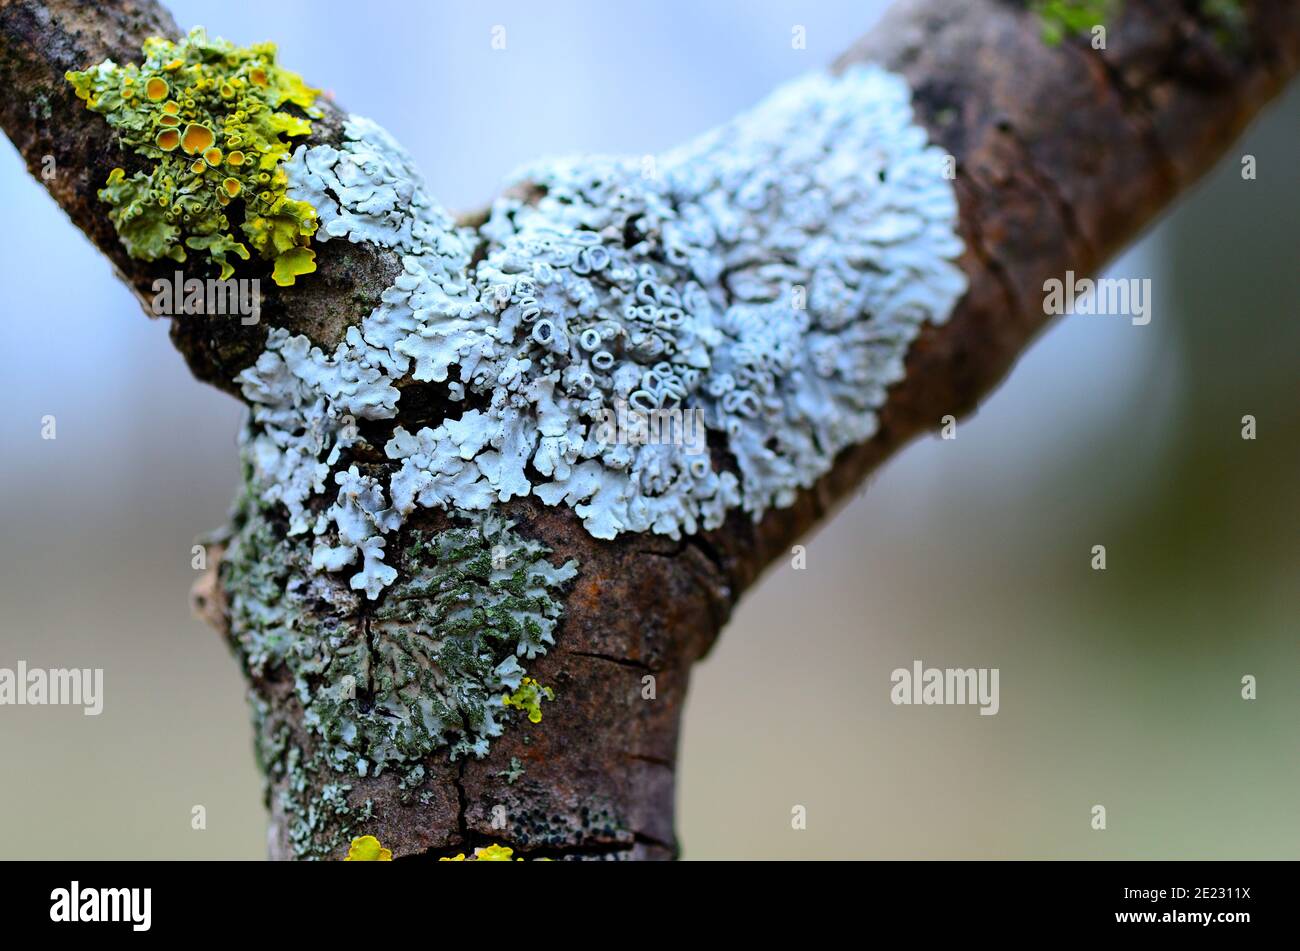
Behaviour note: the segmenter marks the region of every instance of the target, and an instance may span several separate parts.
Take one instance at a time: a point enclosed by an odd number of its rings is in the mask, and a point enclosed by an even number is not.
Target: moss
[[[295,276],[315,270],[309,244],[319,222],[312,206],[286,196],[287,177],[281,166],[291,150],[291,139],[309,135],[318,91],[307,87],[298,75],[279,66],[272,43],[239,48],[221,39],[210,40],[199,27],[178,43],[154,36],[143,43],[144,62],[120,66],[110,61],[65,76],[88,108],[104,116],[126,146],[149,162],[148,168],[129,175],[121,168],[113,169],[99,195],[129,255],[148,261],[167,258],[183,263],[189,251],[200,252],[219,267],[222,280],[234,273],[233,258],[250,259],[250,246],[261,258],[275,261],[273,276],[278,284],[293,284]],[[231,220],[239,221],[239,238]]]
[[[1095,26],[1103,24],[1115,11],[1119,0],[1031,0],[1030,9],[1041,19],[1043,40],[1049,45],[1059,45],[1067,36],[1087,33]]]
[[[1222,48],[1231,52],[1238,52],[1248,47],[1249,37],[1249,25],[1247,16],[1239,0],[1199,0],[1199,11],[1213,27],[1215,40]]]

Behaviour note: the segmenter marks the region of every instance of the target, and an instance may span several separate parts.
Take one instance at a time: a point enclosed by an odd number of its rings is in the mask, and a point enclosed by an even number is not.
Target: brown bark
[[[947,324],[927,327],[908,354],[906,378],[892,389],[875,439],[843,453],[832,471],[788,508],[770,512],[757,524],[737,511],[722,528],[677,543],[655,536],[593,540],[569,510],[522,499],[506,506],[524,533],[547,542],[559,558],[577,557],[584,569],[569,596],[557,646],[535,669],[565,700],[547,706],[545,728],[501,737],[486,760],[457,764],[433,763],[430,803],[403,805],[391,775],[358,781],[356,794],[376,801],[375,833],[399,855],[439,853],[502,840],[534,854],[654,858],[676,854],[672,815],[677,731],[691,663],[706,652],[739,597],[767,566],[846,497],[871,470],[915,435],[972,410],[1044,324],[1042,281],[1097,269],[1218,158],[1254,114],[1285,85],[1300,64],[1300,7],[1291,0],[1243,2],[1244,28],[1228,35],[1194,0],[1129,0],[1109,29],[1104,52],[1075,39],[1050,48],[1024,5],[990,0],[905,0],[836,64],[873,60],[903,74],[913,87],[918,118],[958,161],[957,189],[970,290]],[[46,186],[72,219],[111,259],[139,296],[167,268],[127,259],[94,193],[122,156],[105,123],[74,99],[62,74],[108,58],[129,62],[147,34],[178,32],[155,3],[115,0],[92,7],[64,0],[1,0],[0,77],[6,90],[0,121],[35,175],[45,155],[54,155],[60,173]],[[365,314],[398,267],[390,255],[333,241],[319,250],[320,273],[290,289],[269,288],[262,318],[329,346]],[[175,320],[172,337],[198,377],[234,394],[233,376],[260,353],[266,328]],[[283,721],[300,733],[299,712],[285,684],[257,684]],[[331,104],[313,139],[337,142],[340,112]],[[526,766],[525,778],[510,784],[500,774],[514,756]],[[222,593],[211,585],[204,596],[207,613],[221,618]],[[505,804],[511,825],[493,830],[491,809]],[[655,676],[656,700],[642,700],[642,677]]]

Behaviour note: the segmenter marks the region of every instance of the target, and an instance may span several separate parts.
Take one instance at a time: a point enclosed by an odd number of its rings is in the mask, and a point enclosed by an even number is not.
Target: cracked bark
[[[903,0],[835,65],[875,60],[908,78],[919,120],[958,161],[957,189],[970,290],[944,327],[927,327],[908,353],[906,378],[891,390],[875,439],[842,453],[833,470],[786,508],[756,522],[734,512],[722,528],[678,543],[659,537],[626,537],[607,543],[590,538],[570,511],[520,499],[505,506],[521,533],[544,540],[559,558],[577,557],[584,568],[569,595],[557,645],[532,671],[558,691],[541,729],[506,732],[484,761],[429,762],[431,799],[404,805],[391,775],[358,780],[352,798],[371,797],[377,806],[372,831],[399,856],[431,858],[498,841],[528,855],[561,858],[663,858],[676,855],[673,808],[676,737],[691,664],[706,653],[738,598],[770,563],[842,501],[868,473],[915,435],[970,412],[1043,326],[1041,282],[1066,271],[1094,272],[1217,159],[1251,118],[1294,74],[1300,61],[1300,7],[1291,0],[1245,0],[1243,30],[1227,37],[1194,0],[1129,0],[1108,30],[1108,49],[1097,52],[1078,39],[1048,48],[1024,5],[996,0]],[[92,6],[65,0],[0,0],[0,78],[6,89],[0,122],[37,177],[45,156],[54,156],[59,175],[43,183],[75,223],[106,254],[141,301],[170,264],[147,265],[126,257],[94,193],[122,154],[105,123],[75,100],[62,75],[108,58],[130,62],[148,34],[180,35],[170,17],[152,1],[112,0]],[[400,266],[394,257],[370,246],[333,242],[318,248],[319,271],[310,281],[265,292],[263,321],[307,336],[328,349],[369,310]],[[232,378],[260,352],[267,327],[190,319],[172,321],[172,339],[197,377],[237,396]],[[273,712],[302,742],[308,742],[290,685],[273,679],[253,685]],[[214,575],[196,593],[196,604],[219,627],[225,623],[224,593]],[[338,143],[343,112],[329,102],[312,140]],[[398,404],[402,415],[440,411],[413,391]],[[284,823],[273,808],[270,852],[286,854]],[[514,756],[525,769],[513,782],[502,774]],[[493,827],[493,806],[506,806],[507,828]],[[641,698],[645,675],[655,677],[655,700]]]

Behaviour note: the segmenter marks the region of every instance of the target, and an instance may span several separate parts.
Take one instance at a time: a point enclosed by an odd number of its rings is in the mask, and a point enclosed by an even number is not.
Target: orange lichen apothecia
[[[282,167],[294,138],[309,135],[318,91],[307,87],[298,75],[279,66],[272,43],[239,48],[223,40],[209,40],[199,27],[178,43],[153,37],[143,45],[144,63],[120,66],[108,60],[83,72],[68,72],[66,77],[90,109],[105,116],[128,148],[152,161],[150,169],[129,175],[121,168],[113,169],[98,196],[113,207],[108,214],[129,254],[142,260],[186,260],[188,250],[202,252],[220,267],[222,280],[234,273],[232,258],[250,259],[250,247],[264,259],[274,261],[273,277],[279,285],[293,284],[296,276],[315,271],[314,253],[309,246],[319,221],[312,206],[286,196],[287,177]],[[240,238],[232,231],[231,218],[238,219]]]

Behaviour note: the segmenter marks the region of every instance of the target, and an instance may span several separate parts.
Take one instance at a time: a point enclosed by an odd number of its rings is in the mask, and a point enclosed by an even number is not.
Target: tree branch
[[[765,568],[850,494],[867,474],[915,435],[970,412],[1046,322],[1041,304],[1044,279],[1096,270],[1209,166],[1300,66],[1300,9],[1290,0],[1245,2],[1243,24],[1229,33],[1193,0],[1130,0],[1109,30],[1104,52],[1074,38],[1051,48],[1022,4],[988,1],[905,0],[835,65],[876,62],[907,78],[919,119],[935,143],[955,157],[963,270],[970,287],[946,324],[926,325],[907,353],[905,377],[890,390],[874,437],[841,453],[832,469],[786,507],[771,509],[758,521],[733,508],[721,527],[674,541],[655,534],[625,534],[610,542],[593,538],[570,509],[523,497],[501,505],[524,535],[549,545],[554,563],[576,558],[583,570],[564,600],[564,622],[556,647],[534,668],[565,700],[547,705],[545,728],[504,733],[485,760],[430,757],[418,796],[400,786],[394,773],[352,778],[348,802],[369,802],[367,827],[398,855],[440,855],[501,840],[528,854],[561,857],[667,857],[676,854],[672,814],[677,729],[691,664],[707,651],[737,600]],[[76,224],[107,255],[143,303],[155,278],[171,276],[170,263],[149,264],[127,257],[95,194],[113,167],[129,161],[102,117],[84,109],[62,77],[106,58],[131,63],[148,35],[179,36],[173,21],[154,3],[116,0],[91,6],[64,0],[0,1],[0,78],[7,90],[0,122],[36,176],[51,155],[59,172],[43,183]],[[329,352],[374,305],[402,268],[398,252],[335,240],[318,249],[318,274],[289,288],[266,287],[263,322],[307,337]],[[291,854],[293,834],[282,794],[296,780],[287,751],[315,746],[294,681],[274,670],[253,674],[263,754],[270,771],[273,855]],[[173,318],[171,336],[197,377],[239,397],[235,379],[266,347],[266,327]],[[210,577],[203,597],[206,613],[228,626],[230,576]],[[328,101],[308,144],[342,142],[344,113]],[[374,615],[364,603],[334,619],[352,631],[368,630]],[[449,523],[441,512],[420,511],[404,531],[441,530]],[[412,393],[399,405],[404,413],[438,413]],[[644,676],[654,676],[655,701],[644,700]],[[494,824],[494,807],[502,805],[509,824]]]

